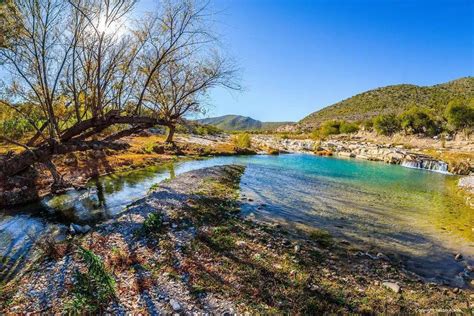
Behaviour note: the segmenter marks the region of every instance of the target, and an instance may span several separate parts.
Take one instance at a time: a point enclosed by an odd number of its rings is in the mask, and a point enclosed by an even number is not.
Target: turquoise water
[[[248,166],[241,180],[243,214],[260,220],[275,221],[294,228],[318,227],[326,229],[336,236],[364,249],[372,247],[374,252],[380,251],[403,263],[410,269],[427,278],[449,282],[462,282],[457,275],[463,271],[463,263],[454,262],[453,254],[461,251],[468,260],[474,259],[474,212],[465,206],[461,197],[457,197],[454,189],[456,177],[380,163],[293,154],[276,156],[221,157],[179,163],[105,176],[90,182],[87,189],[79,192],[74,191],[17,209],[4,210],[0,216],[0,253],[16,248],[23,249],[34,241],[48,225],[73,223],[92,224],[112,218],[123,211],[126,205],[144,196],[153,184],[186,171],[210,166],[236,163]],[[25,235],[26,228],[35,230]]]

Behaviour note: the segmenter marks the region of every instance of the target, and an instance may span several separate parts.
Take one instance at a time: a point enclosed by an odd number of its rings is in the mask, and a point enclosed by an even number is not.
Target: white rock
[[[396,293],[399,293],[400,291],[400,287],[397,283],[391,282],[383,282],[383,286],[391,290]]]
[[[175,312],[179,312],[182,308],[180,304],[176,300],[172,299],[171,298],[169,302],[172,308]]]

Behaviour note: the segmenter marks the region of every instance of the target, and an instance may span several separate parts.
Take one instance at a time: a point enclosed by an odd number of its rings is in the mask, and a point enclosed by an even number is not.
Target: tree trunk
[[[172,143],[173,141],[173,137],[175,132],[175,128],[176,128],[174,124],[170,124],[169,126],[168,124],[168,132],[167,137],[165,142],[168,143]]]
[[[168,123],[163,120],[149,117],[129,116],[120,116],[119,112],[115,111],[111,111],[103,117],[93,118],[79,122],[62,133],[59,141],[52,139],[43,142],[37,145],[37,147],[30,150],[26,150],[7,159],[0,159],[0,177],[16,175],[35,163],[48,161],[55,155],[68,153],[79,150],[97,149],[97,147],[120,147],[121,145],[110,142],[111,140],[115,140],[128,135],[143,128],[158,125],[167,125],[171,129],[166,142],[171,142],[174,134],[175,126]],[[86,141],[85,138],[93,136],[106,128],[116,124],[126,124],[135,125],[135,127],[128,130],[117,133],[104,141]]]
[[[42,163],[47,167],[50,172],[52,176],[54,181],[51,187],[51,191],[54,193],[59,193],[63,191],[67,186],[67,184],[64,180],[62,176],[57,170],[55,165],[49,160],[46,161]]]
[[[117,150],[123,150],[129,148],[128,144],[115,143],[111,142],[93,141],[72,141],[62,144],[45,144],[38,148],[30,150],[26,150],[12,157],[5,160],[0,160],[0,179],[3,177],[7,177],[15,175],[23,171],[37,162],[44,163],[48,163],[54,155],[63,154],[76,151],[83,151],[92,149],[96,150],[106,148]]]

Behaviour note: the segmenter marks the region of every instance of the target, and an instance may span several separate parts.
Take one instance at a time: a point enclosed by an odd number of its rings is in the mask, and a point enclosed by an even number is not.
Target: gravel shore
[[[210,313],[215,314],[238,313],[316,314],[325,312],[342,313],[396,313],[435,312],[441,310],[459,311],[471,309],[474,299],[472,291],[426,283],[375,249],[361,249],[342,240],[333,239],[325,230],[290,231],[278,225],[268,225],[242,218],[239,212],[239,182],[245,167],[231,165],[208,168],[189,172],[153,187],[147,197],[134,203],[118,218],[95,227],[84,235],[67,236],[65,242],[53,235],[49,241],[38,245],[38,250],[24,270],[14,272],[18,275],[0,289],[0,313],[53,313],[76,312],[126,314]]]

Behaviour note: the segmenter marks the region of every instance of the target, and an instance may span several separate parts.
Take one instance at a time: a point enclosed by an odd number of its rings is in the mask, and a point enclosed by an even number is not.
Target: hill
[[[207,118],[203,119],[195,120],[201,124],[211,125],[223,130],[229,131],[232,130],[266,130],[275,129],[283,125],[291,123],[289,122],[264,122],[248,117],[237,115],[226,115],[224,116]]]
[[[465,98],[469,99],[474,98],[474,77],[465,77],[445,83],[432,86],[421,86],[406,84],[395,85],[383,87],[361,93],[315,112],[302,119],[298,124],[301,128],[305,129],[312,128],[328,120],[339,120],[356,121],[365,120],[380,114],[387,114],[391,113],[398,114],[415,105],[431,109],[436,113],[442,113],[450,100],[457,98]]]

